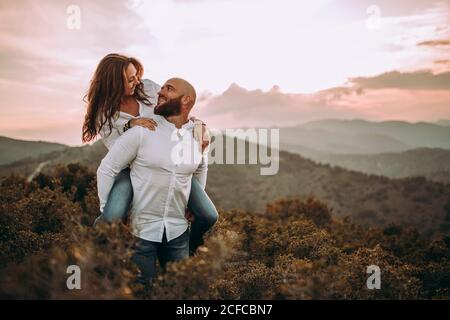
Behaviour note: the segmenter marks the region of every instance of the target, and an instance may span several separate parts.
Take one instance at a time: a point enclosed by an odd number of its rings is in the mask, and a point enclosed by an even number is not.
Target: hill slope
[[[32,157],[48,153],[54,151],[58,151],[68,147],[62,144],[37,141],[24,141],[0,136],[0,165],[11,163],[25,158]]]
[[[305,147],[309,149],[327,153],[334,153],[343,154],[347,153],[354,154],[373,154],[385,152],[399,152],[414,148],[406,143],[388,135],[379,133],[361,133],[348,131],[344,132],[337,132],[333,130],[321,128],[296,127],[290,128],[280,128],[280,144],[295,147]]]
[[[450,149],[450,127],[446,127],[430,123],[421,122],[417,123],[411,123],[400,121],[395,121],[373,122],[358,119],[352,120],[344,120],[329,119],[306,123],[300,126],[301,129],[320,130],[333,133],[338,137],[341,135],[344,140],[345,135],[353,135],[355,138],[362,135],[376,135],[390,138],[400,142],[413,148],[418,148],[422,147]],[[379,151],[374,149],[372,153],[379,153]],[[392,151],[404,151],[402,150],[389,150]],[[380,151],[382,152],[390,152],[388,151]]]
[[[343,120],[330,119],[306,123],[295,127],[286,127],[280,128],[280,144],[284,146],[284,150],[293,152],[304,151],[332,154],[371,154],[401,152],[417,148],[433,148],[450,149],[450,127],[431,123],[412,123],[397,121],[373,122],[362,120]]]
[[[225,165],[213,164],[209,166],[207,192],[218,207],[227,210],[234,208],[263,212],[266,204],[282,197],[293,197],[313,195],[330,206],[337,217],[350,216],[357,222],[364,225],[379,225],[384,226],[394,222],[407,226],[414,226],[429,237],[449,230],[450,216],[450,185],[428,181],[424,178],[413,178],[393,180],[383,177],[364,174],[326,165],[319,164],[295,154],[280,152],[280,171],[275,176],[261,176],[259,165]],[[95,172],[107,149],[99,142],[92,146],[70,148],[28,161],[23,161],[10,165],[0,167],[0,175],[6,175],[10,172],[21,174],[31,174],[40,163],[49,161],[42,171],[49,173],[55,165],[77,162]]]
[[[298,154],[317,162],[327,164],[365,173],[385,176],[391,178],[401,178],[422,176],[434,181],[446,183],[450,183],[450,150],[434,148],[419,148],[397,153],[363,154],[336,154],[321,152],[299,146],[285,145],[279,146],[283,150]]]

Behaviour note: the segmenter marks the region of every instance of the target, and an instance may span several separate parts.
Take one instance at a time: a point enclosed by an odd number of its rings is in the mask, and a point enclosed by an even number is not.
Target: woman
[[[82,141],[87,142],[91,141],[99,134],[106,147],[110,149],[118,137],[131,127],[140,126],[153,130],[157,130],[155,121],[150,118],[153,114],[153,107],[156,103],[157,96],[160,86],[149,80],[141,81],[144,70],[142,65],[137,59],[117,54],[109,54],[100,61],[95,72],[87,94],[87,101],[88,105],[84,123]],[[191,226],[190,241],[190,249],[191,253],[195,252],[196,248],[203,244],[203,235],[217,221],[218,215],[216,208],[196,179],[192,178],[191,194],[188,203],[188,209],[194,216],[194,220]],[[126,168],[118,174],[103,211],[93,224],[95,225],[102,221],[111,222],[115,220],[126,218],[132,201],[133,191],[130,176],[130,169]],[[207,132],[206,128],[200,120],[192,119],[195,124],[194,132]],[[209,138],[204,135],[202,142],[203,151],[209,142]],[[203,138],[198,136],[203,134],[196,134],[197,139]]]

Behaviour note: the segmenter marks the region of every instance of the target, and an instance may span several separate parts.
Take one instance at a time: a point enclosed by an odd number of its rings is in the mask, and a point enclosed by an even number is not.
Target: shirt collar
[[[180,129],[177,128],[174,124],[170,122],[164,117],[159,115],[155,115],[155,120],[162,125],[163,125],[173,130],[177,130],[180,136],[184,136],[184,135],[186,132],[194,127],[194,123],[193,121],[189,119],[186,123],[182,125]]]

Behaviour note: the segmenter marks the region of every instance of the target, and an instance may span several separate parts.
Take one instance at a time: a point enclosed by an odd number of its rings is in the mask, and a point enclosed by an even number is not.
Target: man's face
[[[161,88],[161,89],[158,93],[158,101],[155,107],[154,112],[155,114],[167,117],[170,116],[179,115],[181,112],[181,106],[182,108],[181,100],[183,96],[180,92],[177,91],[176,83],[171,81],[167,81]]]

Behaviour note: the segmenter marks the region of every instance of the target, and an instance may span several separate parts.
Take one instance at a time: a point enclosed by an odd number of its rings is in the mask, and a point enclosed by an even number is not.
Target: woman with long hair
[[[151,80],[141,80],[144,72],[143,66],[137,59],[118,54],[108,54],[99,63],[90,84],[86,99],[88,104],[82,131],[82,139],[85,143],[91,141],[100,135],[105,146],[109,149],[122,134],[128,129],[135,126],[141,126],[153,130],[157,130],[157,124],[151,117],[153,113],[153,107],[156,103],[157,96],[160,86]],[[216,208],[197,180],[192,178],[191,192],[188,203],[188,211],[194,215],[194,220],[191,226],[190,239],[190,249],[191,253],[195,252],[196,248],[203,244],[203,235],[217,222],[218,214]],[[127,217],[133,197],[133,190],[130,177],[130,169],[126,168],[118,174],[103,211],[93,224],[96,225],[101,221],[111,222],[117,220],[123,220]],[[200,120],[191,118],[195,124],[196,139],[201,140],[202,152],[209,143],[209,137],[205,126]]]

